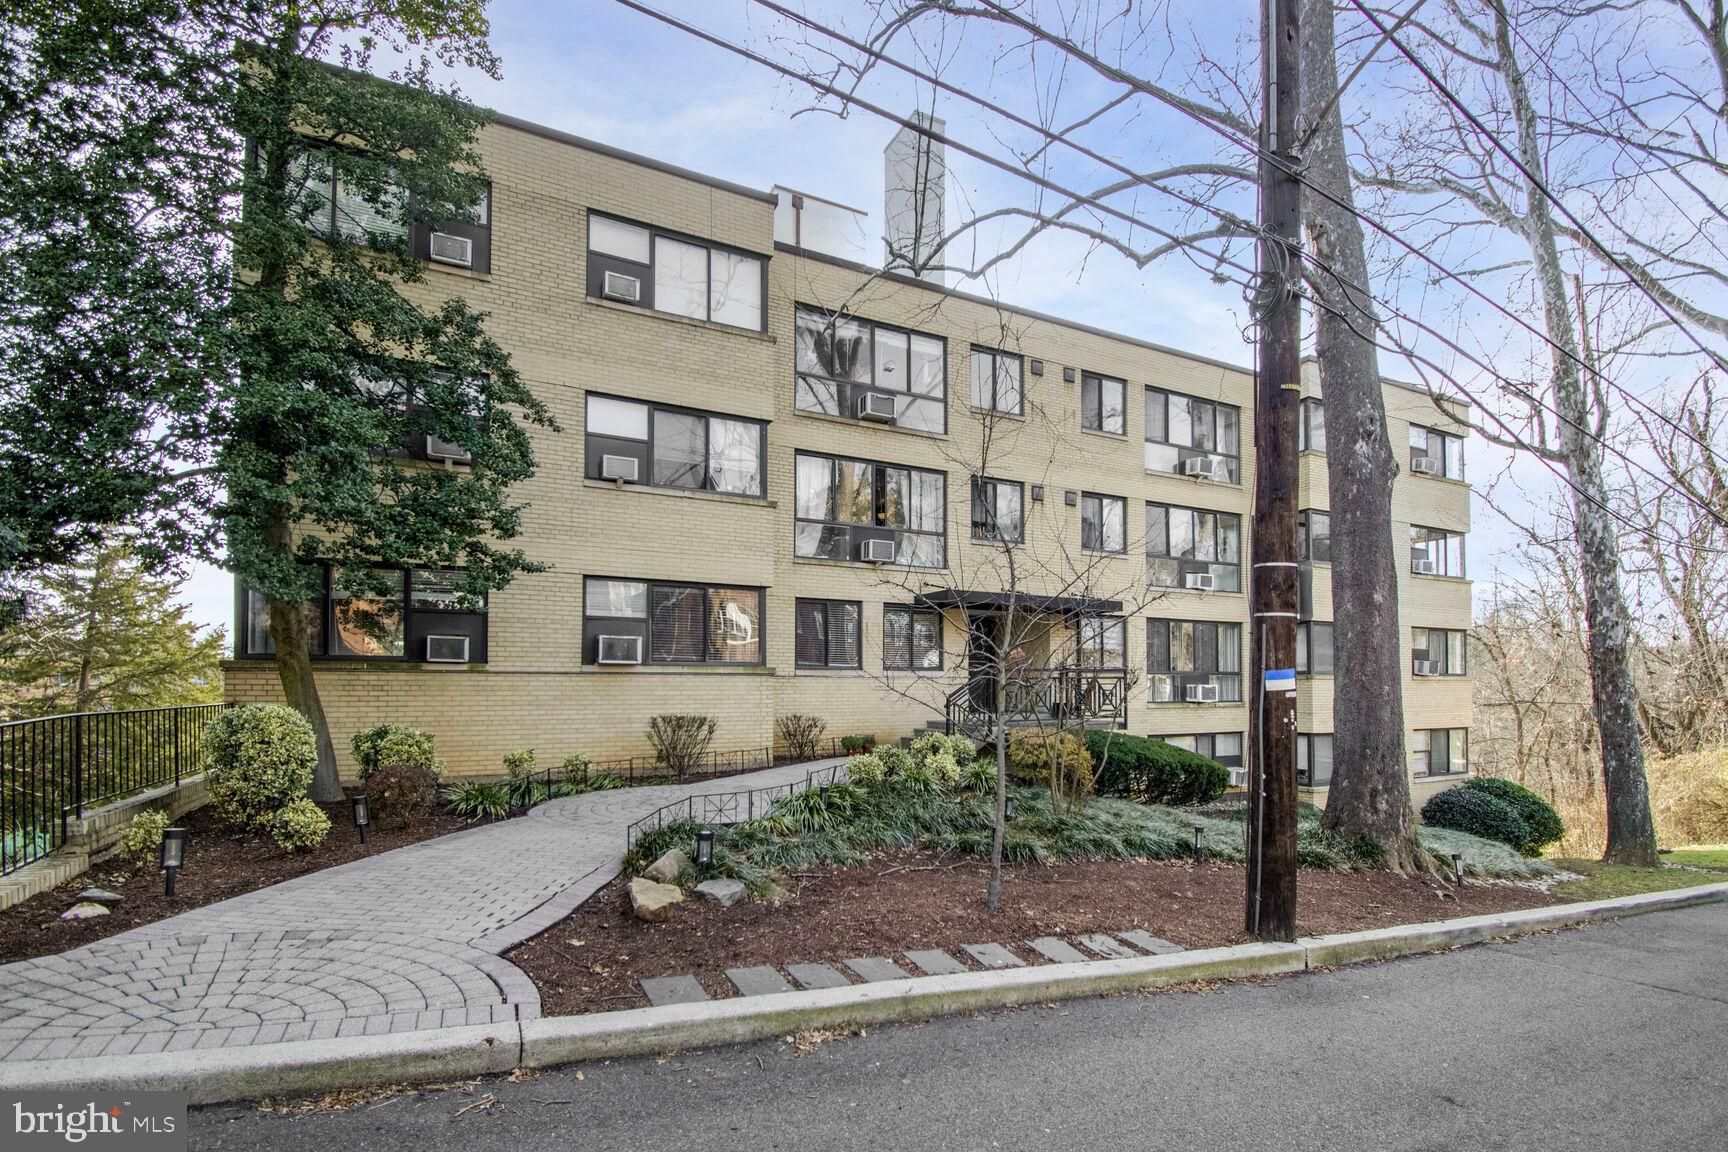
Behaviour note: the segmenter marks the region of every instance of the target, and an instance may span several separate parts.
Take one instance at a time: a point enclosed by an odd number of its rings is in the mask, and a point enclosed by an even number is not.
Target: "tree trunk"
[[[315,732],[318,760],[310,795],[313,800],[323,803],[338,802],[344,798],[328,723],[322,706],[311,663],[303,603],[284,601],[273,596],[268,598],[269,629],[275,650],[275,664],[287,704],[306,717]],[[285,554],[291,554],[290,531],[285,519],[278,517],[272,520],[269,530],[271,543]]]
[[[1402,695],[1404,648],[1398,598],[1398,548],[1391,531],[1393,485],[1399,469],[1389,436],[1374,337],[1379,324],[1370,298],[1320,271],[1310,276],[1317,298],[1345,315],[1317,309],[1317,352],[1325,415],[1331,535],[1331,565],[1334,636],[1333,773],[1323,825],[1345,837],[1371,840],[1384,851],[1386,866],[1400,872],[1432,870],[1433,864],[1417,836],[1406,760]],[[1314,252],[1350,284],[1367,288],[1368,274],[1361,224],[1350,210],[1353,196],[1341,117],[1334,108],[1314,134],[1306,158],[1310,180],[1335,194],[1341,203],[1309,193],[1305,203],[1307,229]],[[1305,0],[1302,16],[1302,125],[1311,126],[1337,92],[1334,13],[1331,3]]]
[[[1574,536],[1579,549],[1594,710],[1601,742],[1608,833],[1604,861],[1653,868],[1658,862],[1630,659],[1630,616],[1620,584],[1619,548],[1603,474],[1600,430],[1585,391],[1579,349],[1553,217],[1543,190],[1526,177],[1528,239],[1543,300],[1545,331],[1556,346],[1552,352],[1552,382],[1559,418],[1561,447],[1571,484]],[[1509,17],[1501,0],[1492,0],[1499,70],[1506,84],[1515,118],[1520,159],[1527,172],[1539,176],[1544,171],[1542,139],[1522,68],[1513,48]]]
[[[1005,660],[998,652],[996,683],[994,688],[996,753],[997,771],[995,795],[995,812],[989,877],[987,887],[987,909],[993,912],[999,910],[1000,902],[1006,815],[1007,741],[1005,718]]]

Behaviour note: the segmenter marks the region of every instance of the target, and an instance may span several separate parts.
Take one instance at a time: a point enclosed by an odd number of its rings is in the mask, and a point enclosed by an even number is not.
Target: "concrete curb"
[[[194,1105],[379,1085],[459,1079],[593,1059],[625,1057],[746,1042],[807,1029],[856,1027],[1058,1000],[1157,989],[1181,984],[1287,974],[1444,950],[1618,917],[1728,900],[1728,883],[1665,892],[1311,938],[1291,944],[1250,944],[1165,955],[940,976],[812,991],[386,1035],[159,1054],[0,1063],[0,1090],[180,1089]]]

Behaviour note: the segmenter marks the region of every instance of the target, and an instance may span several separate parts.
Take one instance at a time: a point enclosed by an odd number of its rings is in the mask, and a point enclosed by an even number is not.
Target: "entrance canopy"
[[[1120,613],[1124,607],[1121,601],[1085,596],[1070,597],[953,589],[942,589],[918,595],[915,600],[921,606],[939,609],[959,608],[971,613],[1003,612],[1012,606],[1024,611],[1066,615],[1108,615]]]

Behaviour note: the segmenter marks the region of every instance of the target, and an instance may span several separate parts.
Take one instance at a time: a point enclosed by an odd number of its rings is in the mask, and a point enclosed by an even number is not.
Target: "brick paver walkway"
[[[649,811],[691,795],[784,784],[835,761],[822,761],[694,784],[624,789],[550,801],[521,819],[482,826],[370,857],[198,909],[67,952],[0,966],[0,1060],[49,1059],[258,1044],[493,1022],[538,1015],[540,1002],[531,981],[499,954],[561,919],[617,874],[626,827]]]

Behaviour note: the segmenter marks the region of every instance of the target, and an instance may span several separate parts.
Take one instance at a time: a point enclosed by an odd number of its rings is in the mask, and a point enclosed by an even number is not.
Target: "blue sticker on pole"
[[[1296,673],[1294,669],[1267,669],[1264,674],[1264,687],[1267,692],[1295,693],[1296,689]]]

